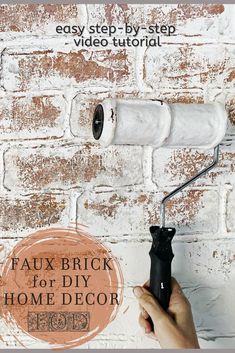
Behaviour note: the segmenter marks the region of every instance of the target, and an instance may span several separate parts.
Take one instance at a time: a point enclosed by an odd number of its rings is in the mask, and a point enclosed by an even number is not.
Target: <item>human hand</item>
[[[141,312],[139,318],[140,325],[145,331],[147,335],[159,341],[161,348],[200,348],[198,342],[192,315],[190,303],[184,295],[178,282],[172,277],[172,293],[170,299],[168,310],[164,311],[153,295],[148,290],[148,283],[142,287],[135,287],[133,291],[139,302]],[[149,319],[151,318],[153,325],[153,329]]]

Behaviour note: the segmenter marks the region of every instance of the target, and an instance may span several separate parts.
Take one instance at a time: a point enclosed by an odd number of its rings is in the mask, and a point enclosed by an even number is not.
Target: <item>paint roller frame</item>
[[[168,200],[173,197],[178,193],[182,191],[185,188],[196,181],[197,179],[206,174],[218,164],[219,158],[220,145],[216,145],[218,146],[214,147],[213,161],[209,166],[204,168],[197,174],[175,189],[173,190],[162,199],[160,203],[160,228],[166,227],[165,226],[165,205]]]
[[[173,228],[165,227],[165,208],[166,202],[180,192],[185,188],[196,181],[199,178],[207,173],[217,165],[219,158],[220,145],[218,145],[214,147],[213,160],[211,164],[204,168],[194,176],[173,190],[162,199],[160,203],[160,226],[151,226],[150,231],[153,242],[149,253],[151,261],[150,272],[150,291],[157,299],[165,311],[168,308],[171,294],[171,263],[174,256],[171,243],[177,229]]]
[[[166,202],[178,193],[204,175],[217,165],[219,158],[220,143],[214,149],[213,160],[211,164],[204,168],[194,176],[175,189],[164,197],[163,198],[160,203],[160,226],[150,226],[150,232],[153,240],[151,248],[149,253],[151,261],[150,274],[150,290],[157,299],[160,304],[165,310],[168,308],[171,294],[171,263],[174,256],[171,243],[176,231],[174,228],[165,227],[165,208]],[[104,126],[104,109],[101,103],[96,106],[93,117],[92,129],[95,140],[99,140],[102,134]],[[112,108],[111,110],[112,114],[111,119],[114,120],[114,113]]]

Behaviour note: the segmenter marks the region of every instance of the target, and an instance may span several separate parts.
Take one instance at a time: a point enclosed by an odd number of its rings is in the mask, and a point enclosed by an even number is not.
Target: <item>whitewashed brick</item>
[[[139,192],[125,192],[120,191],[116,192],[97,192],[85,193],[77,199],[77,222],[88,225],[94,233],[94,235],[104,236],[109,235],[122,237],[127,234],[134,234],[139,233],[143,235],[149,234],[149,226],[155,224],[159,224],[159,205],[163,194],[159,193]],[[166,214],[166,224],[170,226],[176,226],[178,234],[207,233],[216,233],[218,226],[218,193],[213,190],[190,190],[172,201],[168,204]]]

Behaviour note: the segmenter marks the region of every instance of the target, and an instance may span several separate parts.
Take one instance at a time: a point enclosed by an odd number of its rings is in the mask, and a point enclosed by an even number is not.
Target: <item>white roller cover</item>
[[[214,147],[221,142],[226,132],[227,122],[227,114],[223,105],[219,103],[197,104],[167,104],[152,100],[140,100],[106,99],[101,103],[104,111],[104,124],[102,133],[99,141],[102,145],[107,146],[111,144],[152,145],[156,147],[164,146],[165,147],[193,147],[207,149]]]
[[[172,121],[170,134],[166,142],[166,146],[171,147],[177,147],[188,146],[194,148],[208,149],[214,147],[219,144],[224,137],[227,127],[227,114],[224,106],[219,103],[209,103],[207,104],[174,104],[170,105]]]
[[[107,99],[102,102],[104,113],[104,123],[102,135],[99,140],[101,144],[106,146],[112,144],[123,144],[146,145],[150,145],[161,146],[169,135],[171,123],[171,114],[168,105],[164,104],[162,105],[160,101],[144,100],[123,100]]]

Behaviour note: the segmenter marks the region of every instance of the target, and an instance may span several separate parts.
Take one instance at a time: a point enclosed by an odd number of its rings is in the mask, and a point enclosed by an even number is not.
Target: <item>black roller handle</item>
[[[150,291],[155,297],[165,311],[168,308],[171,294],[171,263],[174,256],[172,248],[171,242],[176,231],[174,228],[168,228],[156,226],[151,226],[150,231],[153,240],[151,249],[149,253],[151,261],[150,278]]]

